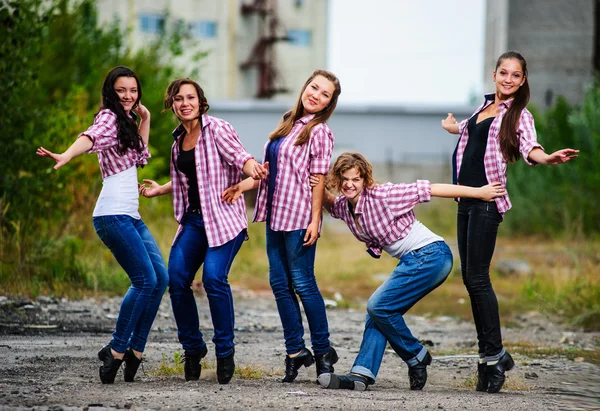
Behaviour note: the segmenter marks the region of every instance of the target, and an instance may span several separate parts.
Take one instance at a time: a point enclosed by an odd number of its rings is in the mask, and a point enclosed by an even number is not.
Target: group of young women
[[[506,189],[506,165],[522,157],[529,164],[561,164],[577,156],[578,150],[566,149],[547,155],[537,142],[533,119],[525,107],[530,96],[525,59],[515,51],[500,55],[493,77],[497,89],[471,117],[458,124],[451,113],[441,124],[448,132],[460,135],[454,157],[454,184],[433,184],[423,179],[411,184],[375,184],[370,163],[359,153],[343,153],[329,169],[335,139],[326,122],[334,112],[341,89],[339,80],[331,72],[316,69],[305,83],[293,109],[285,113],[265,145],[261,164],[245,150],[235,130],[227,121],[207,115],[209,106],[201,86],[191,79],[176,79],[167,88],[163,106],[175,114],[180,123],[173,133],[169,181],[163,184],[148,180],[139,185],[136,168],[147,163],[150,113],[141,103],[142,89],[136,74],[125,66],[111,70],[103,83],[101,105],[93,124],[61,155],[40,147],[36,154],[54,159],[56,170],[81,153],[97,153],[104,184],[92,216],[96,232],[131,279],[131,284],[122,302],[112,340],[99,351],[101,383],[113,383],[123,362],[125,381],[132,382],[140,365],[150,329],[167,285],[184,355],[185,380],[197,380],[201,373],[201,359],[207,354],[191,284],[200,266],[212,318],[218,383],[227,384],[235,373],[234,308],[228,275],[232,262],[247,236],[247,219],[244,201],[237,201],[246,190],[258,188],[253,222],[266,222],[266,250],[269,263],[269,278],[281,320],[286,348],[284,383],[294,382],[300,368],[316,364],[317,381],[325,388],[363,390],[374,384],[387,342],[407,364],[411,390],[423,389],[432,357],[412,334],[402,317],[414,304],[445,281],[453,266],[452,254],[445,242],[416,219],[412,209],[432,196],[458,198],[458,241],[463,279],[470,295],[479,346],[477,391],[498,392],[514,362],[502,345],[497,301],[490,281],[489,268],[500,221],[511,206]],[[335,218],[342,219],[357,239],[365,243],[375,258],[384,250],[400,261],[390,276],[369,298],[362,345],[349,375],[334,374],[338,355],[331,344],[324,302],[315,280],[314,267],[317,240],[320,234],[323,207]],[[157,244],[138,213],[139,194],[148,197],[171,194],[179,228],[172,243],[167,269]],[[312,351],[306,346],[298,296],[302,303],[310,331]],[[336,197],[324,188],[341,193]]]

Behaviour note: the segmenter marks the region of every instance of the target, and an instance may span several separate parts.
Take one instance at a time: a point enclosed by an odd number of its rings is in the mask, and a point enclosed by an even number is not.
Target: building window
[[[306,47],[311,46],[312,42],[312,35],[311,31],[307,30],[289,30],[287,34],[290,39],[290,42],[292,45]]]
[[[161,15],[151,14],[141,14],[140,17],[140,27],[142,32],[147,33],[160,33],[164,32],[165,22],[165,17]]]
[[[215,38],[217,35],[217,23],[213,21],[199,21],[190,23],[190,30],[194,38]]]

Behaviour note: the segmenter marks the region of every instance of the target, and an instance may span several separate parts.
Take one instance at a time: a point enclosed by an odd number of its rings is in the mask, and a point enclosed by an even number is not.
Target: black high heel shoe
[[[327,373],[334,373],[334,369],[333,364],[337,363],[339,358],[336,351],[332,346],[326,354],[316,355],[314,356],[316,367],[317,377],[322,374]]]
[[[105,345],[98,353],[99,360],[103,362],[103,365],[99,367],[99,373],[100,379],[103,384],[110,384],[114,383],[115,378],[118,371],[120,367],[124,360],[114,358],[112,354],[110,345]]]
[[[124,362],[124,370],[123,368],[124,380],[126,382],[133,382],[136,374],[139,367],[142,362],[142,359],[138,358],[130,347],[125,353],[123,360]]]
[[[487,390],[488,393],[496,393],[500,391],[505,381],[505,372],[511,370],[515,365],[514,361],[509,353],[505,352],[503,356],[498,360],[496,364],[491,365],[488,363],[486,370],[487,376],[489,383]]]
[[[487,375],[487,363],[478,363],[477,370],[477,378],[476,391],[478,391],[482,392],[487,391],[489,383]]]
[[[296,356],[292,358],[286,355],[285,362],[285,375],[282,382],[293,382],[296,377],[301,366],[308,367],[314,363],[314,358],[310,350],[303,348],[303,350]]]
[[[429,352],[427,352],[424,358],[418,364],[413,366],[409,366],[408,372],[410,387],[411,390],[422,390],[425,385],[427,381],[427,366],[431,364],[432,358]]]
[[[220,384],[225,384],[229,383],[233,376],[234,375],[235,367],[234,357],[235,351],[228,356],[221,358],[217,358],[217,364],[216,369],[217,379]]]

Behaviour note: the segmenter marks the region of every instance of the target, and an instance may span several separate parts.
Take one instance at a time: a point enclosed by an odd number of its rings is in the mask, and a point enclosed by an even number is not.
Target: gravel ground
[[[185,382],[183,375],[164,377],[150,374],[159,367],[164,356],[171,358],[180,348],[168,297],[164,298],[145,353],[144,372],[140,370],[135,383],[124,383],[121,370],[114,385],[103,385],[99,382],[97,352],[110,339],[121,298],[90,299],[77,301],[60,300],[44,297],[33,300],[0,297],[0,410],[109,410],[122,409],[145,410],[231,410],[262,409],[425,410],[600,410],[600,367],[586,362],[584,356],[573,361],[558,355],[532,359],[513,350],[516,368],[508,373],[510,388],[498,394],[480,393],[466,387],[465,381],[475,374],[476,360],[473,355],[444,355],[444,353],[475,352],[475,332],[472,324],[448,317],[431,318],[407,316],[407,321],[416,336],[433,348],[435,362],[428,368],[429,380],[423,392],[409,391],[406,365],[390,350],[386,353],[376,384],[361,392],[322,389],[315,382],[315,367],[302,369],[294,384],[282,384],[284,353],[282,330],[272,295],[237,290],[235,294],[236,316],[236,365],[260,371],[261,377],[249,380],[236,375],[229,385],[218,385],[213,369],[204,369],[200,381]],[[523,328],[503,330],[504,340],[542,347],[580,347],[597,351],[600,333],[584,333],[577,330],[568,330],[537,313],[529,313],[518,317]],[[358,309],[328,309],[331,340],[340,356],[336,371],[344,373],[349,370],[360,345],[365,312]],[[197,295],[202,329],[209,346],[208,362],[214,363],[211,323],[205,295]]]

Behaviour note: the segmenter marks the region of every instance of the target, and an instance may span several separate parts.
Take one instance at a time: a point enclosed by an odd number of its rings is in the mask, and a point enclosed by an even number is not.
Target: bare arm
[[[79,137],[65,152],[61,154],[57,154],[52,152],[42,147],[37,149],[36,154],[43,157],[49,157],[56,161],[54,168],[56,170],[68,163],[71,159],[77,156],[90,150],[93,146],[93,142],[86,136],[84,137]]]
[[[325,189],[324,191],[323,198],[323,207],[329,212],[331,212],[336,196],[329,191],[330,190]]]
[[[149,198],[172,193],[172,182],[170,181],[164,185],[160,185],[156,182],[152,180],[144,179],[144,184],[139,184],[139,191],[142,196]],[[149,183],[149,186],[144,185]]]
[[[245,162],[242,171],[248,176],[256,180],[260,180],[266,178],[268,174],[268,161],[263,165],[259,164],[255,159],[251,158]]]
[[[451,198],[477,198],[486,201],[490,201],[497,197],[501,197],[507,194],[505,189],[499,181],[479,188],[467,186],[448,184],[431,184],[431,195],[436,197]]]
[[[441,124],[443,128],[447,131],[452,134],[459,134],[459,124],[454,117],[452,113],[448,113],[448,114],[447,118],[441,121]]]
[[[221,200],[226,203],[233,204],[243,193],[252,189],[258,188],[260,181],[249,177],[239,183],[232,186],[228,188],[222,193]]]
[[[307,228],[304,240],[304,246],[310,246],[315,243],[318,237],[318,231],[321,218],[325,187],[325,175],[317,174],[316,177],[320,180],[313,188],[312,186],[311,222]]]
[[[138,132],[142,139],[145,145],[147,146],[149,141],[150,123],[150,113],[148,109],[140,103],[135,110],[138,115],[139,115],[141,120],[139,126]]]
[[[562,164],[578,156],[579,150],[572,149],[568,149],[570,148],[559,150],[551,154],[546,154],[540,147],[536,147],[528,154],[528,159],[539,164],[550,165],[555,165]]]

